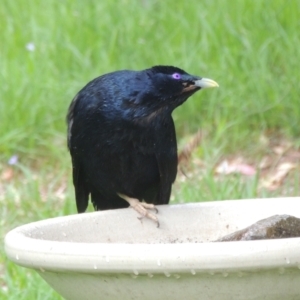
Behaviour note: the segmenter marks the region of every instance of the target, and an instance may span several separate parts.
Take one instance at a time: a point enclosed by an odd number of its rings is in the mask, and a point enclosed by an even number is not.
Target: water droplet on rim
[[[286,258],[286,263],[289,264],[290,264],[290,262],[289,258]]]

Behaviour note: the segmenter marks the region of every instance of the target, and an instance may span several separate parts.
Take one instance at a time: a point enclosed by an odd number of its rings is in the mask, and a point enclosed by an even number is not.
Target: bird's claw
[[[142,216],[137,218],[140,220],[141,220],[145,217],[154,221],[157,225],[158,228],[160,225],[158,219],[156,215],[148,211],[149,210],[151,209],[155,211],[156,214],[158,214],[158,210],[155,206],[154,204],[144,203],[146,202],[140,202],[138,199],[129,197],[125,195],[119,194],[118,195],[129,203],[129,205],[141,215]]]
[[[152,219],[156,224],[157,226],[155,227],[159,228],[160,226],[160,224],[158,220],[154,220]],[[145,216],[141,216],[136,218],[139,219],[141,222],[143,218],[144,219]],[[150,218],[149,216],[148,218]]]
[[[158,228],[160,224],[159,223],[157,216],[152,213],[148,212],[148,209],[153,209],[157,215],[158,211],[158,209],[152,204],[141,202],[136,199],[139,202],[136,202],[132,204],[129,205],[134,209],[142,216],[137,218],[141,220],[145,217],[154,221],[157,225]]]

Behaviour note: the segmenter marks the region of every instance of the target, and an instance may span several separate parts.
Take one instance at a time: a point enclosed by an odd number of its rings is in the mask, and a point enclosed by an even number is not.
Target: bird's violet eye
[[[181,75],[178,73],[174,73],[172,76],[173,78],[179,80],[177,79],[181,79]]]

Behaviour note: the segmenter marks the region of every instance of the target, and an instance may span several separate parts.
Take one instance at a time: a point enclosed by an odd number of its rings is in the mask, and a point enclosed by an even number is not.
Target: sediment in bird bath
[[[259,221],[248,227],[225,236],[217,240],[218,242],[231,241],[242,241],[253,240],[274,239],[300,237],[300,219],[293,216],[287,215],[275,215],[268,218]]]

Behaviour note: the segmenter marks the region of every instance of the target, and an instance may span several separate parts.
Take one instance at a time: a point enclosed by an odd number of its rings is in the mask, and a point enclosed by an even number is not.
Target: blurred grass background
[[[24,223],[55,216],[76,213],[71,177],[71,166],[66,144],[66,132],[65,117],[68,106],[73,97],[88,81],[101,74],[118,69],[142,69],[159,64],[175,65],[193,74],[214,79],[220,84],[220,89],[200,92],[173,113],[179,140],[201,128],[207,133],[197,154],[211,166],[224,154],[242,152],[254,158],[260,151],[257,141],[264,131],[277,132],[292,140],[295,147],[299,146],[300,44],[300,2],[296,0],[281,1],[223,0],[158,1],[152,0],[87,1],[71,0],[51,1],[32,0],[28,2],[20,0],[3,0],[0,7],[1,44],[0,49],[0,172],[0,234],[2,241],[6,231]],[[256,197],[257,182],[255,178],[246,183],[238,178],[216,183],[210,168],[201,182],[194,181],[175,187],[173,197],[175,202],[184,199],[188,201]],[[62,299],[33,272],[18,267],[7,261],[1,242],[0,271],[0,299]],[[14,155],[18,155],[18,163],[10,168],[7,162]],[[298,176],[290,184],[298,184]],[[13,176],[6,176],[6,172],[12,172]],[[298,194],[298,187],[292,193]]]

